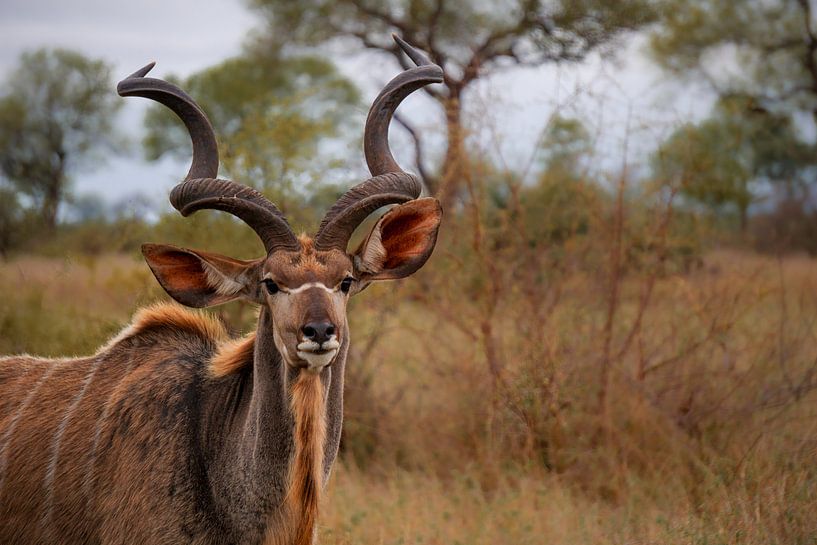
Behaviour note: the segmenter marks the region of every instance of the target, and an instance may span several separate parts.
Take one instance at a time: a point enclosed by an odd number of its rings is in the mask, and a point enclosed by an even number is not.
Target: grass
[[[617,279],[619,292],[610,324],[610,285],[602,271],[579,266],[548,278],[534,295],[519,292],[520,282],[504,277],[495,307],[484,306],[484,286],[445,274],[456,260],[442,246],[439,263],[409,282],[368,289],[351,307],[353,346],[348,366],[345,434],[340,461],[334,468],[320,522],[320,543],[329,544],[817,544],[817,410],[817,262],[801,256],[777,260],[734,250],[708,254],[701,269],[665,275],[630,270]],[[0,352],[57,356],[90,354],[127,321],[136,308],[163,295],[145,266],[132,256],[106,255],[96,257],[54,258],[22,256],[0,265]],[[251,327],[253,310],[234,305],[218,311],[239,329]],[[486,333],[480,321],[487,307],[492,313],[492,329]],[[608,381],[599,372],[604,360],[611,366]],[[539,311],[535,328],[522,320]],[[501,374],[492,374],[490,359],[500,364]],[[599,404],[600,389],[607,388],[607,403]],[[652,289],[648,304],[643,304],[646,285]]]

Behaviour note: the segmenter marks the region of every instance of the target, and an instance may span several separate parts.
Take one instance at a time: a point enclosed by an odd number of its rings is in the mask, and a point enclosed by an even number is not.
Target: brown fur
[[[20,356],[0,360],[0,506],[0,543],[28,543],[89,542],[104,535],[104,543],[159,542],[180,520],[192,526],[199,515],[179,503],[164,504],[173,469],[191,458],[176,431],[191,426],[196,421],[191,377],[201,374],[202,362],[207,361],[219,341],[227,338],[223,327],[214,320],[174,305],[160,305],[141,310],[127,328],[92,358],[49,360]],[[174,496],[182,500],[190,491],[182,489]],[[151,525],[133,524],[132,520],[151,520]],[[111,516],[115,513],[129,513],[131,517]]]
[[[140,335],[151,330],[162,330],[168,328],[200,337],[204,340],[216,343],[227,340],[228,336],[223,324],[208,314],[203,312],[192,311],[175,303],[157,303],[138,310],[134,316],[130,325],[126,328],[102,349],[103,352],[121,341]]]
[[[160,304],[140,310],[126,328],[93,357],[84,359],[46,360],[24,356],[0,359],[0,383],[13,388],[0,402],[0,453],[7,455],[0,471],[7,478],[0,492],[0,542],[24,535],[13,528],[30,520],[35,528],[43,520],[43,530],[37,530],[36,542],[57,542],[62,530],[73,536],[95,527],[113,542],[155,542],[161,538],[165,524],[184,513],[165,513],[170,518],[156,517],[146,531],[129,536],[127,520],[118,521],[124,526],[96,527],[97,521],[104,523],[104,513],[125,506],[136,517],[146,517],[162,503],[154,503],[162,494],[138,496],[122,495],[133,484],[118,477],[123,466],[142,475],[158,493],[167,487],[166,474],[158,472],[154,483],[149,468],[164,463],[163,454],[180,447],[169,442],[162,451],[120,453],[119,458],[110,457],[110,449],[118,447],[118,436],[123,420],[106,422],[104,418],[125,411],[130,415],[129,433],[144,433],[144,445],[163,445],[163,434],[155,434],[157,422],[133,409],[146,400],[178,397],[185,371],[160,372],[166,358],[182,351],[191,355],[203,349],[210,354],[208,374],[215,379],[232,375],[252,362],[256,334],[230,341],[221,323],[203,313],[190,311],[174,304]],[[286,499],[281,511],[270,522],[267,543],[294,545],[311,545],[317,518],[322,481],[323,449],[325,438],[325,398],[320,376],[303,372],[290,388],[290,405],[295,421],[295,450],[291,459]],[[121,358],[140,346],[144,347],[139,361]],[[14,509],[4,515],[3,502],[12,493],[24,502],[4,502]],[[23,411],[15,421],[26,426],[8,429],[17,410]],[[50,475],[51,490],[41,490],[45,476]],[[66,406],[75,409],[66,415]]]
[[[286,287],[296,287],[308,282],[322,281],[329,287],[337,285],[348,275],[353,272],[351,263],[349,258],[345,253],[338,250],[320,251],[314,249],[312,238],[302,235],[299,239],[302,249],[298,252],[278,252],[267,259],[263,267],[264,273],[270,273],[277,284]]]
[[[221,378],[237,372],[241,369],[247,366],[252,365],[255,347],[256,334],[253,333],[243,338],[236,339],[225,342],[220,345],[216,354],[209,363],[209,371],[211,376],[215,378]]]
[[[401,278],[413,273],[423,265],[433,250],[442,213],[439,203],[434,198],[424,198],[415,200],[393,208],[381,217],[369,235],[357,250],[360,260],[358,264],[362,272],[361,277],[368,280]]]
[[[403,213],[403,209],[408,207],[398,208],[395,213],[386,215],[381,226],[381,237],[387,258],[383,266],[387,269],[397,268],[418,255],[422,255],[427,249],[427,242],[430,232],[436,230],[438,223],[438,217],[418,206],[414,206],[420,210],[412,209]],[[428,203],[433,206],[435,202]],[[431,207],[425,205],[426,209]],[[414,201],[418,203],[423,201]]]

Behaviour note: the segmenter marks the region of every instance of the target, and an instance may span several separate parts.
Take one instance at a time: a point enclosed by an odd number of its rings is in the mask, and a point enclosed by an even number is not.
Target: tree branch
[[[415,149],[415,161],[420,175],[430,194],[435,194],[439,184],[439,180],[434,176],[430,172],[425,166],[423,148],[420,133],[399,114],[395,112],[393,119],[407,131],[413,140]]]
[[[806,53],[804,60],[807,70],[812,80],[812,90],[817,93],[817,61],[814,54],[817,53],[817,37],[812,29],[811,24],[812,12],[809,0],[797,0],[804,13],[804,24],[806,33],[808,37]]]
[[[374,41],[371,34],[364,30],[339,29],[341,32],[356,37],[367,48],[391,54],[396,59],[404,71],[415,67],[397,45],[393,43],[386,45]],[[417,46],[429,53],[432,61],[443,67],[445,57],[441,52],[429,44],[418,41],[416,32],[403,22],[394,25],[396,29],[401,30],[404,39]],[[441,103],[446,99],[446,94],[432,87],[426,86],[421,89],[436,101]],[[396,20],[389,16],[382,20],[388,24]],[[353,0],[352,4],[357,8],[360,0]],[[445,0],[440,0],[441,5]]]
[[[350,3],[363,14],[383,22],[399,30],[407,36],[411,33],[409,28],[405,22],[394,18],[390,13],[383,12],[365,4],[364,0],[349,0]]]
[[[552,30],[545,20],[539,20],[536,16],[536,1],[529,0],[525,4],[518,19],[514,24],[495,30],[486,37],[481,44],[475,48],[471,57],[464,67],[462,81],[463,86],[478,78],[481,66],[485,63],[500,57],[510,57],[518,64],[523,64],[522,59],[516,54],[514,50],[518,42],[518,38],[501,48],[499,44],[504,40],[511,37],[523,35],[528,30],[534,27],[541,27],[545,34],[550,35]],[[545,55],[535,64],[540,64],[546,60]]]
[[[436,32],[438,27],[438,23],[444,10],[445,0],[437,0],[435,8],[431,13],[427,21],[428,30],[427,31],[427,41],[429,49],[429,54],[431,54],[433,61],[438,63],[442,60],[437,57],[438,52],[436,48]]]

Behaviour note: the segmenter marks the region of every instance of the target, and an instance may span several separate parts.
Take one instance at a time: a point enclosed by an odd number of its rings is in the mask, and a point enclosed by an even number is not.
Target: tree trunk
[[[467,157],[464,144],[464,130],[462,126],[462,110],[460,98],[460,91],[450,88],[450,96],[445,98],[443,104],[446,116],[447,144],[443,167],[443,172],[437,194],[445,210],[453,204],[458,192],[464,181],[468,165]]]
[[[54,181],[47,186],[44,192],[41,213],[42,220],[44,225],[49,231],[53,231],[56,227],[59,206],[62,195],[63,177],[61,174],[56,176]]]

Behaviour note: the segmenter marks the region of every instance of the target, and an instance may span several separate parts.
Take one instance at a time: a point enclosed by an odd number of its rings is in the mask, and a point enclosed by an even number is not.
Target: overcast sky
[[[645,58],[642,39],[635,38],[612,60],[600,60],[596,55],[581,65],[548,66],[533,70],[512,70],[497,74],[473,90],[466,100],[472,112],[478,112],[483,129],[475,136],[481,147],[507,165],[519,168],[529,167],[535,145],[546,123],[555,110],[584,119],[596,140],[596,161],[606,170],[614,170],[623,164],[626,149],[628,159],[636,169],[651,148],[681,122],[702,117],[710,109],[711,97],[702,90],[695,91],[673,82]],[[161,77],[168,73],[187,75],[238,53],[246,37],[260,22],[240,0],[143,0],[128,2],[92,0],[1,0],[0,11],[0,74],[6,75],[14,67],[20,52],[45,46],[70,48],[112,62],[117,79],[155,59],[158,63],[152,74]],[[97,192],[111,203],[140,190],[159,201],[186,171],[187,165],[170,159],[154,163],[145,162],[137,145],[126,156],[113,158],[90,173],[78,173],[74,188],[77,193]],[[382,84],[397,72],[397,65],[371,52],[340,62],[341,70],[360,87],[368,103]],[[441,134],[439,112],[429,100],[419,95],[407,100],[404,109],[426,132]],[[120,118],[120,126],[138,142],[146,100],[128,99]],[[398,159],[411,160],[411,149],[405,136],[395,130],[393,146]],[[361,164],[353,164],[349,169],[356,174]],[[341,44],[345,50],[333,52],[339,57],[350,48]]]

